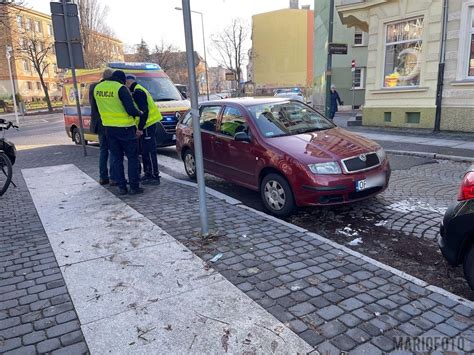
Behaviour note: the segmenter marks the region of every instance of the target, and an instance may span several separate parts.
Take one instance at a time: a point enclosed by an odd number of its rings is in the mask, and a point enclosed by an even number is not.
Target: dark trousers
[[[109,155],[109,146],[108,142],[107,137],[104,133],[100,133],[99,136],[100,151],[99,158],[99,169],[100,179],[105,180],[109,179],[109,171],[108,167]],[[110,177],[113,181],[112,171],[110,171]]]
[[[333,120],[337,111],[338,110],[336,110],[332,108],[330,110],[329,117],[332,121]]]
[[[142,158],[144,174],[147,177],[155,177],[159,176],[159,172],[157,156],[156,149],[157,151],[156,136],[156,124],[154,124],[143,130],[143,134],[140,138],[140,140],[142,151]]]
[[[126,188],[126,183],[123,160],[125,155],[128,158],[128,177],[131,189],[135,189],[139,187],[139,175],[138,171],[139,167],[138,146],[138,140],[136,134],[136,129],[134,126],[125,128],[117,127],[107,127],[107,135],[111,156],[111,169],[113,173],[113,179],[116,181],[119,188]]]

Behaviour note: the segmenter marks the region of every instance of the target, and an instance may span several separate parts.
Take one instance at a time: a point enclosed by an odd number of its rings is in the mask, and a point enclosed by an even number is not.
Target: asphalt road
[[[381,195],[363,202],[346,206],[317,208],[303,208],[286,220],[312,231],[416,276],[428,282],[444,288],[470,299],[474,299],[474,293],[468,289],[459,268],[454,269],[446,265],[436,245],[440,222],[445,210],[455,199],[461,177],[467,168],[468,164],[446,161],[439,161],[417,157],[389,155],[393,172],[389,188]],[[17,131],[7,131],[7,138],[14,142],[19,150],[31,149],[36,147],[66,145],[73,145],[64,130],[62,115],[58,114],[53,116],[37,117]],[[220,179],[207,175],[206,180],[207,186],[231,196],[256,209],[264,210],[258,193],[226,182]],[[178,158],[174,146],[158,150],[159,159],[162,171],[178,178],[187,180],[182,163]],[[97,153],[98,145],[92,145],[88,148],[93,155]],[[359,237],[362,243],[351,247],[350,242]]]

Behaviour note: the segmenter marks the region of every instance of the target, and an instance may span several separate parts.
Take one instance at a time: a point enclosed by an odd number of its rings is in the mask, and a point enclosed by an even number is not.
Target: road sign
[[[66,69],[67,68],[72,68],[71,59],[69,55],[67,34],[68,33],[72,51],[73,60],[76,68],[85,68],[84,62],[80,29],[77,7],[77,5],[72,3],[66,3],[67,21],[65,19],[63,8],[63,4],[58,2],[51,2],[52,22],[55,41],[55,49],[58,68]],[[66,32],[66,21],[68,24],[67,33]]]
[[[347,55],[348,46],[347,44],[335,43],[329,43],[328,48],[329,54],[340,55]]]
[[[226,71],[225,76],[226,81],[235,81],[236,79],[236,74],[233,72],[227,72]]]
[[[352,69],[352,72],[355,72],[356,66],[356,62],[353,58],[351,65]]]

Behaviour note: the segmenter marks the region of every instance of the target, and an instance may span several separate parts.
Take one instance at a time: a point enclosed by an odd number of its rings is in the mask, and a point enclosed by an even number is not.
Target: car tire
[[[281,174],[272,173],[265,176],[261,181],[260,188],[261,198],[265,208],[272,214],[279,217],[286,217],[294,213],[296,209],[293,192],[288,182]]]
[[[468,284],[470,286],[471,290],[474,290],[474,244],[471,244],[466,254],[465,255],[463,265],[464,274]]]
[[[74,127],[72,131],[72,138],[73,142],[77,145],[81,145],[82,143],[81,135],[79,129],[76,127]],[[86,140],[85,142],[86,146],[88,142]]]
[[[190,149],[186,149],[186,150],[183,155],[184,168],[185,168],[186,173],[190,179],[195,180],[196,180],[196,163],[194,155]]]

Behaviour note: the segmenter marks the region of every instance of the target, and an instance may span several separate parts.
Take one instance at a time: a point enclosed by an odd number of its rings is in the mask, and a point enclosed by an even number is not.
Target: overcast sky
[[[177,11],[174,7],[182,7],[182,0],[115,0],[111,1],[103,0],[98,0],[109,6],[109,12],[107,20],[115,35],[127,45],[139,43],[142,38],[152,47],[163,39],[181,49],[185,49],[184,37],[183,20],[181,11]],[[289,0],[191,0],[191,9],[204,13],[204,15],[208,60],[211,65],[216,64],[212,54],[211,34],[217,32],[230,23],[233,18],[241,18],[247,21],[250,27],[252,15],[260,13],[289,7]],[[201,23],[199,15],[193,13],[193,34],[195,42],[195,49],[202,55],[203,51]],[[51,0],[26,0],[28,6],[41,12],[50,13],[49,4]],[[300,5],[310,5],[313,10],[314,0],[300,0]]]

